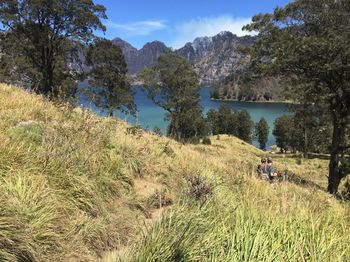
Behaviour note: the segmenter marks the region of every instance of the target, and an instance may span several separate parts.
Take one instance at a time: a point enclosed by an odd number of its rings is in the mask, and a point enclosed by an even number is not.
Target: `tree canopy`
[[[240,111],[233,111],[222,102],[218,110],[210,109],[207,114],[207,120],[210,130],[213,135],[224,134],[233,135],[249,143],[252,143],[252,136],[254,124],[249,114],[246,110]]]
[[[259,143],[260,149],[265,149],[269,134],[269,127],[267,122],[265,118],[263,117],[262,117],[255,127],[255,134],[257,138]]]
[[[149,68],[145,68],[140,75],[144,82],[150,98],[167,112],[166,119],[170,121],[168,132],[169,136],[182,141],[186,141],[202,137],[206,135],[207,128],[203,128],[206,122],[202,115],[202,109],[199,105],[200,97],[200,86],[197,74],[190,66],[185,58],[178,56],[173,53],[169,52],[159,56],[155,64]]]
[[[11,50],[18,57],[20,57],[20,63],[17,63],[17,69],[26,77],[22,77],[21,81],[26,82],[31,89],[39,93],[57,97],[61,93],[68,93],[74,86],[74,81],[77,77],[68,65],[70,59],[73,59],[81,43],[87,43],[94,39],[94,30],[105,30],[105,27],[101,24],[100,18],[106,18],[105,9],[102,5],[94,4],[93,0],[69,0],[65,1],[57,0],[2,0],[0,3],[0,21],[8,37],[11,37],[14,44]]]
[[[108,40],[102,39],[98,39],[89,48],[87,54],[87,64],[92,67],[89,73],[91,79],[90,83],[93,86],[89,86],[88,93],[95,105],[101,108],[108,110],[109,116],[113,116],[113,110],[118,109],[126,113],[130,113],[134,115],[136,112],[136,106],[134,102],[134,92],[127,77],[127,66],[121,49]]]
[[[328,191],[333,194],[337,193],[340,182],[348,173],[344,168],[349,160],[346,156],[346,151],[349,147],[348,140],[349,133],[350,103],[350,48],[349,44],[350,34],[350,2],[346,0],[317,0],[301,0],[291,2],[283,8],[276,8],[272,14],[261,14],[254,17],[253,22],[245,27],[245,29],[259,32],[258,38],[250,52],[252,59],[251,63],[256,72],[265,75],[277,75],[285,77],[288,81],[291,95],[296,102],[313,104],[319,106],[326,106],[331,118],[333,130],[329,171]]]

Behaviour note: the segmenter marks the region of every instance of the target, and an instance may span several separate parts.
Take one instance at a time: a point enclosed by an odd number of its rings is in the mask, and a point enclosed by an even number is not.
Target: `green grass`
[[[246,261],[349,261],[350,212],[348,203],[340,202],[324,192],[327,172],[327,161],[315,159],[298,159],[277,155],[273,155],[278,171],[293,173],[310,182],[302,185],[290,182],[268,184],[255,177],[255,170],[259,160],[265,153],[236,138],[227,136],[211,137],[211,145],[183,145],[171,140],[142,131],[132,132],[127,124],[116,119],[98,117],[87,111],[51,103],[39,96],[29,94],[16,88],[0,84],[0,261]],[[189,182],[193,177],[198,178],[193,184]],[[203,197],[204,192],[212,192]]]
[[[253,196],[245,194],[239,198],[232,193],[235,189],[221,186],[217,188],[216,195],[201,208],[192,203],[187,203],[188,198],[163,217],[161,221],[146,231],[141,241],[126,255],[119,256],[118,261],[350,261],[349,249],[348,222],[340,206],[328,207],[317,211],[303,207],[299,203],[300,199],[296,200],[295,206],[287,206],[292,203],[283,203],[287,199],[282,195],[281,201],[259,198],[259,191]],[[241,185],[243,190],[253,190],[246,188],[253,186],[248,184]],[[276,190],[275,194],[281,193]]]

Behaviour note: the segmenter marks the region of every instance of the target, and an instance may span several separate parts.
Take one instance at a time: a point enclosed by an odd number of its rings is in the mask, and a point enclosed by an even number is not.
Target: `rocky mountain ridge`
[[[253,43],[254,37],[249,36],[239,37],[229,32],[222,32],[217,35],[212,37],[201,37],[197,38],[192,42],[187,43],[184,47],[172,51],[186,58],[198,74],[201,83],[206,84],[216,83],[230,75],[236,68],[240,66],[239,62],[244,56],[238,49],[239,45],[247,46]],[[146,44],[139,50],[135,48],[127,42],[119,38],[115,38],[112,42],[121,48],[127,62],[130,75],[134,75],[141,71],[145,67],[152,65],[161,53],[163,53],[170,49],[163,43],[158,41],[154,41]]]
[[[192,43],[188,43],[182,48],[175,51],[178,54],[187,58],[199,76],[202,83],[207,83],[211,84],[220,82],[221,81],[241,67],[241,62],[246,56],[239,50],[239,46],[248,46],[252,44],[254,40],[254,38],[250,36],[239,37],[229,32],[222,32],[214,37],[204,37],[196,38]]]
[[[125,57],[128,66],[129,74],[135,84],[142,84],[136,76],[143,68],[150,66],[155,62],[159,55],[167,51],[172,51],[181,56],[185,57],[197,73],[200,81],[202,85],[210,85],[215,86],[213,93],[213,98],[225,100],[256,101],[284,101],[283,88],[277,78],[266,78],[258,79],[251,83],[242,85],[240,80],[246,69],[245,67],[248,57],[241,51],[241,47],[251,46],[254,42],[256,37],[248,36],[241,37],[225,31],[218,34],[212,37],[198,37],[192,42],[186,43],[182,48],[175,50],[168,47],[163,43],[159,41],[155,41],[145,44],[141,49],[137,49],[127,42],[119,38],[114,39],[112,42],[121,48]]]
[[[144,68],[152,65],[156,60],[160,54],[165,52],[170,49],[163,43],[159,41],[154,41],[146,44],[139,50],[137,49],[127,42],[119,38],[115,38],[112,42],[116,45],[120,47],[123,52],[126,62],[128,66],[128,71],[131,76],[138,73]]]

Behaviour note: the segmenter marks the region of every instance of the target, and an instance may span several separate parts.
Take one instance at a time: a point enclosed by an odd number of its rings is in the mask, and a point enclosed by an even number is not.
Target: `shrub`
[[[141,135],[143,131],[140,125],[136,125],[136,126],[129,127],[126,129],[126,133],[132,135]]]
[[[205,178],[199,175],[196,175],[192,176],[186,177],[189,185],[188,195],[190,196],[201,203],[202,206],[212,195],[213,193],[213,185],[207,181],[206,182]]]
[[[303,161],[302,162],[302,157],[301,159],[300,157],[296,159],[296,163],[297,165],[301,165]]]
[[[210,138],[206,137],[204,139],[203,137],[202,143],[206,145],[211,145],[211,141]]]
[[[154,134],[160,137],[164,136],[163,135],[163,134],[160,128],[158,127],[154,127],[153,132]]]

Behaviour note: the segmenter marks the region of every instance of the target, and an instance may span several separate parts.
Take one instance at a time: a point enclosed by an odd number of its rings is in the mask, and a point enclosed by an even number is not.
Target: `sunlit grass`
[[[104,261],[318,261],[349,261],[349,205],[334,199],[322,190],[326,182],[327,160],[302,160],[274,155],[275,163],[279,171],[287,170],[319,185],[319,188],[285,182],[268,184],[256,178],[255,170],[260,159],[265,153],[233,137],[223,135],[211,137],[212,145],[183,145],[163,137],[159,137],[142,131],[133,135],[127,132],[128,124],[115,119],[98,117],[88,111],[51,103],[39,96],[29,94],[16,88],[0,84],[0,243],[0,261],[96,261],[100,258]],[[192,176],[198,176],[213,186],[214,192],[203,205],[191,195],[188,180]],[[163,216],[158,220],[159,206],[164,210]]]

